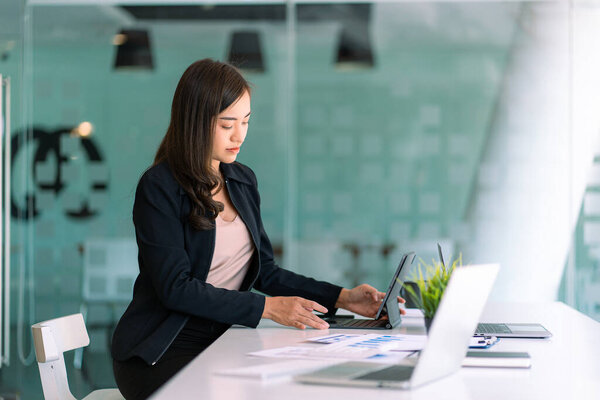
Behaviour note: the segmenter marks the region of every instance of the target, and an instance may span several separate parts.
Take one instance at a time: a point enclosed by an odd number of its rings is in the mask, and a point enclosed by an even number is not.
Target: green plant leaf
[[[462,266],[462,254],[460,254],[458,259],[452,261],[449,267],[439,262],[432,259],[432,264],[425,263],[423,259],[419,259],[417,270],[409,279],[414,281],[420,293],[416,293],[411,286],[406,286],[406,290],[409,295],[417,306],[423,311],[425,317],[429,318],[433,318],[445,291],[452,273],[456,267]]]

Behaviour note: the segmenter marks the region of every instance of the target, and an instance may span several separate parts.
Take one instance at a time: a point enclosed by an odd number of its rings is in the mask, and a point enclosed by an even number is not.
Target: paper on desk
[[[331,362],[343,362],[349,360],[339,357],[334,359],[330,357],[323,357],[321,356],[311,348],[295,346],[287,346],[289,347],[284,347],[259,351],[248,353],[249,356],[272,358],[281,358],[288,359],[292,358],[304,360]],[[412,351],[387,350],[379,352],[376,354],[360,360],[362,362],[396,363],[412,354]]]
[[[388,335],[367,334],[363,335],[356,335],[339,342],[320,346],[290,346],[248,353],[248,355],[260,357],[281,358],[326,359],[357,359],[364,360],[389,358],[393,356],[394,359],[403,358],[408,354],[401,354],[405,352],[417,351],[424,348],[427,338],[425,335]],[[313,337],[313,341],[320,339]]]
[[[292,346],[286,346],[277,348],[258,351],[247,353],[247,355],[251,356],[273,358],[295,358],[316,359],[320,359],[314,355],[311,355],[313,348],[306,347]]]
[[[376,348],[382,350],[411,351],[419,350],[423,349],[427,340],[427,335],[409,335],[403,334],[389,335],[365,334],[360,337],[351,339],[345,341],[340,345],[348,344],[348,346],[357,347],[361,347]]]
[[[403,334],[389,335],[367,334],[331,334],[307,339],[306,341],[310,342],[328,344],[336,343],[342,345],[345,343],[349,346],[357,347],[363,347],[378,348],[384,350],[410,351],[421,350],[424,346],[427,340],[427,335],[411,335]]]
[[[336,343],[361,336],[362,335],[356,334],[332,334],[330,335],[321,336],[317,337],[313,337],[305,340],[308,342],[311,342],[323,344],[329,344]]]
[[[343,361],[344,360],[289,360],[273,363],[256,365],[215,371],[214,373],[218,375],[241,377],[264,380],[271,379],[283,378],[302,373],[314,371]]]

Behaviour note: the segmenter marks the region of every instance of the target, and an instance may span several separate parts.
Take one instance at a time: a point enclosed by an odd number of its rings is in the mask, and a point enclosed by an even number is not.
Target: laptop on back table
[[[552,336],[550,332],[540,324],[536,323],[479,323],[473,336],[490,336],[503,337],[526,338],[548,338]],[[442,250],[440,245],[438,242],[438,252],[441,263],[445,266]]]

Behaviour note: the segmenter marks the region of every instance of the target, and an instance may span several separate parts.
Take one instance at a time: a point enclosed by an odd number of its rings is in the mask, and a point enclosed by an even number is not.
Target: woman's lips
[[[228,151],[234,153],[238,153],[240,151],[240,147],[233,147],[235,148],[231,148],[225,149]]]

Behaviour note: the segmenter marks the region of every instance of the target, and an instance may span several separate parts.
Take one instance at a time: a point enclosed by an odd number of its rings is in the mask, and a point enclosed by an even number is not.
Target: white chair
[[[42,322],[32,325],[34,344],[45,400],[77,400],[70,391],[66,371],[63,352],[87,346],[90,342],[82,315],[79,313]],[[95,391],[86,396],[83,400],[125,400],[117,389],[104,389]]]

